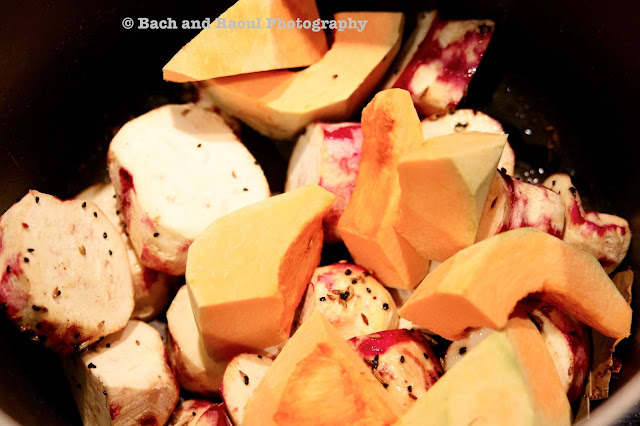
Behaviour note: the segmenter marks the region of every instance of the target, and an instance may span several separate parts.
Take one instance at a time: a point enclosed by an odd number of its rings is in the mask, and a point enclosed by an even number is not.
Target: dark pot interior
[[[635,235],[627,264],[640,273],[640,255],[637,236],[640,231],[640,169],[636,165],[639,137],[635,131],[640,91],[640,40],[635,29],[640,13],[640,3],[633,1],[610,2],[541,0],[536,2],[500,1],[401,2],[344,0],[339,2],[318,1],[322,13],[356,9],[405,10],[410,24],[415,11],[437,7],[447,18],[491,18],[497,22],[497,30],[488,52],[470,88],[465,104],[491,114],[504,124],[519,160],[519,173],[533,169],[537,178],[539,167],[548,172],[570,172],[589,208],[620,215],[628,219]],[[105,177],[105,154],[113,134],[124,122],[160,104],[187,100],[183,86],[162,81],[161,67],[198,30],[124,30],[120,24],[125,17],[200,19],[218,16],[231,2],[211,2],[197,6],[163,2],[132,3],[124,1],[94,2],[70,1],[5,1],[0,19],[0,203],[2,212],[31,188],[69,198],[86,186]],[[54,356],[21,338],[6,321],[0,321],[0,409],[21,424],[77,424],[80,420]],[[264,166],[274,192],[283,190],[287,147],[276,147],[249,131],[248,146]],[[638,339],[631,337],[623,346],[623,367],[618,385],[638,385],[632,378],[639,368]],[[600,407],[603,414],[623,416],[640,394],[636,388],[618,389],[617,405]],[[614,422],[612,416],[597,422]]]

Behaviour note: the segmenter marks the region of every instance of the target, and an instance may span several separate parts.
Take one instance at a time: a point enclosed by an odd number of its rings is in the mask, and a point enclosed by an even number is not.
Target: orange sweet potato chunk
[[[425,258],[442,262],[458,251],[473,244],[488,193],[507,139],[507,135],[475,132],[462,132],[427,139],[420,148],[403,156],[397,166],[401,193],[399,203],[399,214],[394,227]]]
[[[372,271],[386,286],[398,288],[414,288],[428,272],[429,261],[419,255],[413,247],[396,231],[393,225],[397,217],[400,189],[396,167],[398,161],[401,156],[419,147],[423,142],[421,124],[408,91],[400,89],[390,89],[378,93],[363,111],[362,118],[363,141],[362,146],[362,158],[355,187],[349,203],[338,224],[338,231],[356,263]]]
[[[253,352],[281,343],[289,337],[295,310],[320,259],[323,238],[322,219],[336,197],[318,185],[309,185],[259,202],[235,211],[218,219],[199,235],[189,249],[186,272],[186,279],[191,299],[191,304],[206,352],[214,359],[228,358],[242,352]]]
[[[570,313],[584,323],[610,337],[621,338],[629,336],[631,323],[631,309],[595,257],[545,232],[532,228],[521,228],[496,235],[460,251],[443,263],[425,278],[401,310],[401,316],[431,331],[451,340],[459,338],[467,328],[482,327],[501,329],[506,325],[508,317],[519,300],[532,293],[540,294],[545,299]]]
[[[349,346],[339,333],[317,310],[302,325],[284,347],[258,386],[247,406],[243,424],[248,425],[337,425],[364,425],[369,426],[393,424],[401,412],[401,408],[388,394],[363,361]]]
[[[310,29],[281,27],[266,18],[279,18],[285,22],[296,19],[313,21],[320,18],[315,0],[239,0],[207,28],[203,30],[177,53],[163,68],[164,79],[175,82],[198,81],[213,78],[261,71],[308,66],[320,60],[327,51],[327,42],[323,31],[314,31]]]
[[[404,18],[403,14],[396,12],[339,12],[333,18],[338,21],[354,20],[366,24],[362,30],[350,29],[335,32],[335,40],[329,51],[316,63],[301,71],[280,70],[232,76],[204,81],[200,85],[202,95],[209,98],[222,110],[238,118],[265,136],[276,139],[290,139],[303,130],[306,125],[314,120],[331,121],[344,121],[357,112],[368,98],[391,64],[400,47]]]

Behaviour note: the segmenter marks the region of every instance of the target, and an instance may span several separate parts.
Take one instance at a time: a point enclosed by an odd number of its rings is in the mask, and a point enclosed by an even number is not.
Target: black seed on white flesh
[[[179,105],[166,105],[153,110],[125,124],[111,142],[108,154],[109,175],[116,190],[120,207],[131,242],[143,265],[173,275],[184,275],[188,248],[198,234],[217,218],[245,206],[264,199],[270,195],[268,184],[262,170],[250,153],[220,116],[212,111],[199,108],[191,104]]]
[[[457,341],[452,342],[448,348],[445,355],[443,364],[445,371],[449,370],[458,362],[470,351],[489,335],[494,330],[487,328],[479,328],[469,332],[463,337]]]
[[[440,362],[432,350],[428,342],[421,332],[414,330],[397,329],[389,330],[353,338],[348,341],[352,347],[371,369],[374,376],[378,379],[389,394],[405,411],[418,399],[442,376],[443,372]]]
[[[161,272],[143,266],[135,252],[123,224],[123,217],[117,205],[117,200],[114,196],[116,191],[110,183],[100,183],[91,186],[77,195],[75,199],[91,201],[97,204],[119,232],[113,235],[109,235],[108,238],[114,238],[121,237],[126,244],[134,292],[135,305],[132,318],[146,321],[155,317],[167,307],[173,278]]]
[[[31,191],[0,217],[0,304],[6,306],[5,313],[17,326],[31,338],[42,342],[60,354],[81,351],[104,336],[122,329],[126,325],[134,306],[133,291],[126,249],[115,228],[98,206],[91,202],[76,200],[62,201],[55,197],[35,191]],[[114,238],[103,238],[104,233]]]
[[[338,263],[317,268],[314,273],[302,304],[300,321],[304,322],[311,314],[317,308],[331,324],[335,326],[342,336],[346,339],[379,331],[397,328],[399,317],[393,298],[387,289],[363,268],[357,265],[346,263]]]
[[[217,426],[225,423],[212,422],[211,419],[207,419],[209,410],[213,409],[214,410],[219,409],[224,413],[225,409],[223,404],[216,404],[207,400],[191,399],[183,400],[176,408],[172,414],[166,426]]]
[[[181,387],[186,390],[209,397],[218,394],[228,360],[215,360],[208,356],[202,345],[200,334],[193,314],[187,286],[183,285],[179,290],[166,313],[168,326],[167,351],[169,359]]]
[[[107,337],[81,356],[65,358],[63,363],[83,424],[90,425],[102,425],[165,424],[174,410],[179,398],[179,388],[173,373],[166,359],[166,352],[160,335],[153,327],[141,321],[131,320],[125,329]]]
[[[242,420],[244,416],[244,411],[248,402],[252,397],[256,388],[273,362],[270,358],[261,355],[245,353],[236,356],[230,361],[224,374],[222,389],[222,395],[227,408],[228,413],[236,426],[242,425]]]

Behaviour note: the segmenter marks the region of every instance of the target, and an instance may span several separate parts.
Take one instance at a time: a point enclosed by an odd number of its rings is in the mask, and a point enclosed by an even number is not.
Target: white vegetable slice
[[[140,263],[127,234],[123,226],[120,209],[118,210],[115,190],[110,183],[99,183],[86,189],[76,196],[77,199],[91,201],[96,203],[119,232],[126,246],[134,291],[135,306],[132,315],[132,319],[148,320],[152,319],[165,309],[169,302],[169,295],[171,288],[171,278],[165,274],[146,267]]]
[[[245,407],[262,379],[273,362],[271,359],[261,355],[245,353],[236,356],[230,362],[224,374],[222,389],[222,395],[230,415],[233,421],[236,426],[242,425]]]
[[[536,228],[559,238],[562,237],[565,225],[565,208],[560,196],[551,190],[540,185],[536,185],[514,179],[503,172],[497,172],[494,178],[484,208],[476,236],[476,241],[480,241],[502,232],[513,229],[528,227]]]
[[[349,201],[355,185],[361,157],[362,133],[360,123],[349,122],[339,123],[327,123],[317,122],[308,125],[304,134],[300,136],[294,148],[288,167],[285,192],[309,184],[317,184],[336,195],[336,199],[323,220],[324,240],[329,243],[341,241],[337,229],[337,224]]]
[[[151,111],[125,124],[112,140],[108,155],[109,174],[116,191],[132,244],[144,266],[175,275],[185,274],[187,250],[195,237],[217,218],[237,209],[266,198],[270,195],[268,184],[262,170],[253,157],[219,115],[190,104],[180,105],[166,105]]]
[[[56,352],[65,353],[83,349],[100,338],[124,328],[133,310],[133,290],[125,246],[117,231],[101,210],[93,203],[80,200],[61,201],[55,197],[35,191],[31,191],[0,217],[0,305],[4,307],[9,318],[33,339],[42,341]]]
[[[215,404],[209,401],[204,400],[190,399],[182,402],[177,406],[167,424],[167,426],[215,426],[232,425],[226,413],[224,404]]]
[[[362,267],[347,263],[337,263],[316,269],[305,297],[301,311],[300,321],[304,322],[310,316],[314,309],[318,309],[338,330],[342,336],[346,339],[379,331],[397,328],[399,317],[394,300],[388,290],[384,287]]]
[[[107,337],[81,357],[72,357],[64,359],[64,365],[83,423],[87,425],[162,425],[167,422],[179,399],[179,389],[173,373],[167,362],[165,349],[159,334],[154,328],[143,322],[134,320],[129,322],[124,330]]]
[[[209,357],[203,347],[196,321],[193,314],[187,286],[183,285],[179,290],[169,308],[166,315],[168,324],[167,350],[169,359],[181,387],[192,392],[208,396],[219,394],[224,372],[228,361],[217,361]]]
[[[423,134],[425,139],[460,132],[473,131],[504,134],[503,126],[496,120],[484,113],[470,109],[460,109],[447,114],[430,116],[422,120],[422,124]],[[507,141],[498,164],[498,169],[504,169],[506,174],[513,176],[515,168],[515,153]]]
[[[628,222],[623,218],[609,214],[593,212],[586,212],[582,206],[582,201],[568,174],[553,174],[544,181],[543,185],[558,193],[564,203],[566,210],[566,221],[563,239],[569,243],[594,255],[600,262],[607,273],[612,273],[622,261],[626,255],[631,241],[631,232]]]
[[[384,331],[355,338],[348,340],[353,349],[360,355],[370,368],[375,377],[379,380],[388,391],[390,396],[406,411],[418,399],[442,376],[443,372],[439,359],[435,355],[424,336],[418,330],[410,330],[399,329]]]

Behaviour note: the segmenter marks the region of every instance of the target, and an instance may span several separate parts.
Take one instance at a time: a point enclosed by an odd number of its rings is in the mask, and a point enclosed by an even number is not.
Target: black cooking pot
[[[522,177],[534,179],[550,172],[569,172],[589,208],[620,215],[629,220],[634,236],[627,263],[640,273],[640,252],[637,248],[640,231],[640,168],[636,164],[639,138],[636,129],[640,91],[640,39],[636,29],[640,11],[640,2],[562,1],[553,0],[521,1],[344,1],[318,3],[326,17],[336,10],[405,10],[409,26],[417,10],[438,8],[446,18],[491,18],[498,24],[489,50],[471,85],[465,105],[485,111],[503,123],[519,159],[518,170]],[[69,198],[91,183],[105,178],[105,154],[113,134],[126,121],[164,103],[188,101],[188,93],[182,85],[162,82],[161,67],[180,47],[197,34],[198,30],[125,30],[121,24],[126,17],[176,20],[214,18],[230,5],[228,1],[190,5],[174,2],[148,2],[134,5],[127,1],[7,1],[3,2],[0,19],[0,207],[3,211],[31,188]],[[46,351],[22,338],[4,319],[0,323],[0,411],[0,423],[45,424],[79,424],[79,418],[56,359]],[[621,416],[633,417],[640,399],[639,340],[634,336],[622,345],[622,371],[613,398],[594,411],[593,424],[613,423]],[[283,190],[287,148],[277,147],[249,131],[245,141],[265,169],[274,192]]]

